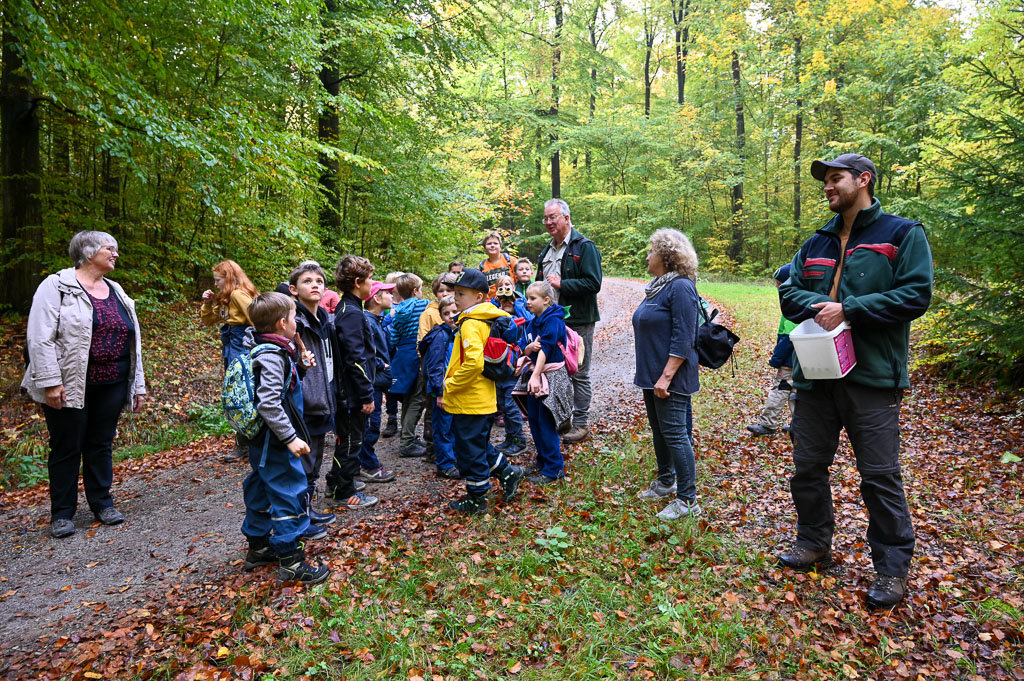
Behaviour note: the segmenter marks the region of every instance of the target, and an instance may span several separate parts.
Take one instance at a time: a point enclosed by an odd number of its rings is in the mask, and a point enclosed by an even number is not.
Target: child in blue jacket
[[[462,478],[456,466],[451,415],[443,409],[442,402],[444,378],[446,373],[448,360],[451,355],[456,328],[455,321],[458,312],[454,297],[450,296],[438,300],[438,310],[443,322],[429,330],[419,344],[419,351],[422,358],[422,369],[426,382],[428,400],[433,400],[435,404],[432,415],[433,439],[437,475],[444,478],[457,479]]]

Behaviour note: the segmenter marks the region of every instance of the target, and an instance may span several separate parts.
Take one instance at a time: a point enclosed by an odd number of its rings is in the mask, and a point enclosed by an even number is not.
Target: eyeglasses
[[[560,215],[554,216],[543,216],[543,223],[555,222],[565,217],[566,216]]]

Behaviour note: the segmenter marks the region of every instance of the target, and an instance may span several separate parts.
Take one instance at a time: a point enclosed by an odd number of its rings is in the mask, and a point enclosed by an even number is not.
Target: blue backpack
[[[251,440],[258,434],[264,424],[264,420],[257,410],[255,402],[255,388],[253,366],[253,359],[264,352],[280,350],[278,346],[268,343],[262,343],[239,355],[231,361],[226,371],[222,391],[222,406],[225,418],[234,430],[245,438]],[[286,389],[289,382],[285,381]]]

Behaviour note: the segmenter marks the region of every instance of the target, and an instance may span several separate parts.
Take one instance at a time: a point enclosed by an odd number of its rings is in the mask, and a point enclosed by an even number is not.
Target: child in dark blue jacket
[[[308,436],[303,419],[302,382],[295,362],[299,353],[292,339],[296,332],[294,300],[275,291],[257,296],[247,309],[257,335],[246,339],[245,345],[252,355],[254,402],[264,425],[249,444],[249,460],[252,470],[243,483],[245,514],[242,530],[248,541],[248,550],[243,567],[247,570],[274,562],[279,562],[278,578],[316,584],[328,579],[329,571],[325,566],[313,566],[306,562],[300,538],[309,529],[309,521],[303,501],[306,494],[307,478],[299,457],[309,453]]]
[[[376,357],[375,376],[373,386],[374,411],[367,420],[367,424],[359,454],[360,468],[359,479],[365,482],[376,483],[384,483],[392,481],[396,476],[394,472],[387,469],[381,464],[375,453],[375,447],[381,435],[382,405],[385,393],[390,389],[392,382],[392,374],[390,368],[390,343],[383,323],[392,304],[394,284],[373,281],[370,295],[364,299],[364,315],[368,321]]]
[[[458,313],[454,297],[448,296],[438,301],[438,311],[442,319],[443,323],[433,327],[419,343],[419,352],[422,358],[422,371],[426,381],[428,399],[436,402],[432,414],[433,442],[437,475],[444,478],[457,479],[461,477],[456,466],[451,415],[443,409],[442,402],[444,380],[456,330],[455,319]]]
[[[543,485],[551,484],[564,476],[564,464],[556,421],[552,411],[556,388],[567,386],[569,379],[564,367],[551,371],[551,365],[564,364],[564,354],[559,344],[566,344],[565,312],[563,307],[553,302],[554,291],[548,282],[534,282],[527,289],[527,302],[535,317],[527,326],[524,354],[531,362],[526,401],[529,424],[537,452],[537,470],[526,479],[536,484]],[[542,376],[546,377],[549,391],[546,395],[542,389]]]

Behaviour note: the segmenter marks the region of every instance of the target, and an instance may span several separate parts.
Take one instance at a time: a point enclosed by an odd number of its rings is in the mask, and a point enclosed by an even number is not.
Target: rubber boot
[[[269,537],[247,537],[248,543],[248,548],[243,567],[244,571],[251,571],[257,567],[272,564],[278,562],[278,556],[270,546],[269,541]]]

